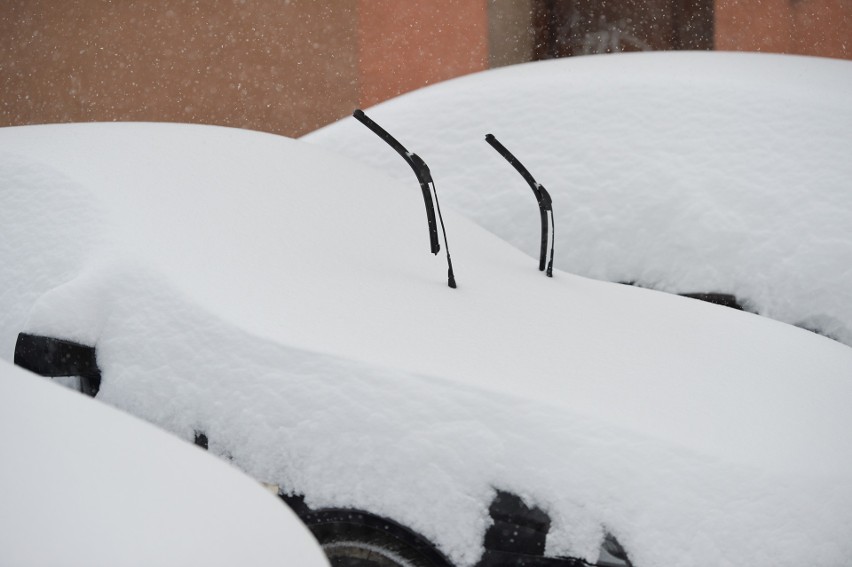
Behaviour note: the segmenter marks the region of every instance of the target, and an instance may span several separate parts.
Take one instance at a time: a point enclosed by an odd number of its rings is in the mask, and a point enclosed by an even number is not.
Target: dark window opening
[[[534,0],[532,17],[535,36],[533,59],[540,60],[579,55],[633,51],[670,50],[709,50],[713,48],[713,0]]]

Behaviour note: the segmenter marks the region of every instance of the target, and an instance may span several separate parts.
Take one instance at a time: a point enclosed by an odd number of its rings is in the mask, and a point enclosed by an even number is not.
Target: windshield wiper
[[[552,200],[549,194],[541,184],[537,182],[519,160],[491,134],[487,134],[485,140],[513,166],[527,182],[535,195],[540,210],[541,230],[541,239],[539,265],[539,270],[544,272],[546,260],[548,233],[547,213],[549,212],[552,229],[552,236],[549,261],[546,273],[547,277],[552,277],[555,237],[555,222],[553,217]]]
[[[366,115],[361,109],[355,109],[353,117],[370,129],[402,156],[414,172],[420,185],[426,210],[431,252],[436,255],[440,251],[432,195],[434,193],[434,202],[437,206],[438,216],[443,234],[448,266],[448,286],[456,289],[456,284],[446,234],[434,181],[427,165],[418,155],[410,152],[390,134]]]

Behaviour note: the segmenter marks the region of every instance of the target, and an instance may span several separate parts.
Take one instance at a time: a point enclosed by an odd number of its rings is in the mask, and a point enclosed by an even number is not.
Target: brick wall
[[[533,59],[537,43],[533,15],[538,5],[559,6],[598,6],[591,0],[342,0],[331,2],[304,0],[111,1],[106,0],[4,0],[0,9],[0,126],[37,123],[122,120],[196,122],[240,127],[297,136],[350,114],[355,107],[367,106],[428,84],[488,68]],[[706,30],[715,25],[712,38],[716,49],[781,52],[852,58],[852,0],[715,0],[715,6],[685,30]],[[664,0],[673,6],[696,5],[692,0]],[[682,41],[652,47],[690,46]]]
[[[715,45],[718,50],[754,51],[811,55],[848,59],[852,59],[852,0],[762,0],[758,2],[751,0],[716,0],[715,19]]]

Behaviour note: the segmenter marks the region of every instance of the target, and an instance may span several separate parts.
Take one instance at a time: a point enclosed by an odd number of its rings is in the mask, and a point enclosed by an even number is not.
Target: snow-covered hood
[[[200,428],[210,433],[210,447],[259,478],[308,494],[315,504],[357,506],[395,518],[431,538],[460,565],[476,561],[493,488],[510,489],[548,510],[554,521],[547,551],[595,558],[604,527],[617,535],[638,567],[691,557],[694,564],[840,565],[852,555],[846,535],[852,527],[852,451],[845,439],[851,424],[845,401],[852,399],[852,349],[779,322],[683,298],[556,273],[552,280],[541,276],[532,260],[449,210],[445,215],[459,288],[446,287],[444,258],[430,255],[419,189],[304,143],[264,134],[213,127],[155,124],[91,124],[0,129],[0,172],[2,183],[2,356],[9,359],[17,331],[45,333],[96,346],[105,379],[98,397],[189,438]],[[813,548],[825,550],[814,563]]]
[[[556,232],[556,266],[575,274],[615,282],[628,282],[676,293],[711,292],[733,294],[747,310],[824,333],[852,346],[852,191],[848,190],[852,172],[852,61],[746,53],[654,52],[577,57],[496,69],[427,87],[374,107],[367,112],[428,161],[447,204],[536,258],[539,254],[535,202],[523,180],[482,140],[489,131],[514,152],[553,197]],[[304,137],[404,180],[411,176],[404,163],[350,117]]]

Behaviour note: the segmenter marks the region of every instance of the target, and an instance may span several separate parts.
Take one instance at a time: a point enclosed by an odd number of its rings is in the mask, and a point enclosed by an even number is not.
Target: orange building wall
[[[358,6],[359,68],[361,80],[360,105],[366,107],[403,93],[437,82],[488,68],[488,17],[486,0],[433,0],[426,2],[417,2],[393,0],[360,0]]]
[[[55,122],[125,120],[195,122],[241,127],[292,135],[302,134],[350,112],[358,97],[357,60],[354,3],[322,3],[311,0],[267,1],[212,0],[205,2],[70,0],[4,0],[0,9],[0,125]]]
[[[852,2],[847,0],[731,0],[717,0],[715,10],[715,50],[754,51],[824,56],[837,58],[852,59]]]
[[[233,126],[298,136],[349,114],[357,106],[365,107],[419,87],[488,68],[490,55],[494,66],[528,59],[532,45],[530,11],[533,1],[471,0],[345,0],[326,2],[308,0],[207,0],[203,2],[176,2],[172,0],[0,0],[0,126],[55,122],[127,120],[195,122]],[[852,58],[852,0],[715,0],[715,49],[785,52]]]
[[[193,122],[234,126],[297,136],[350,114],[355,107],[370,105],[422,86],[488,67],[488,0],[343,0],[329,3],[312,0],[210,0],[205,2],[76,0],[0,0],[0,126],[37,123],[126,120]]]

